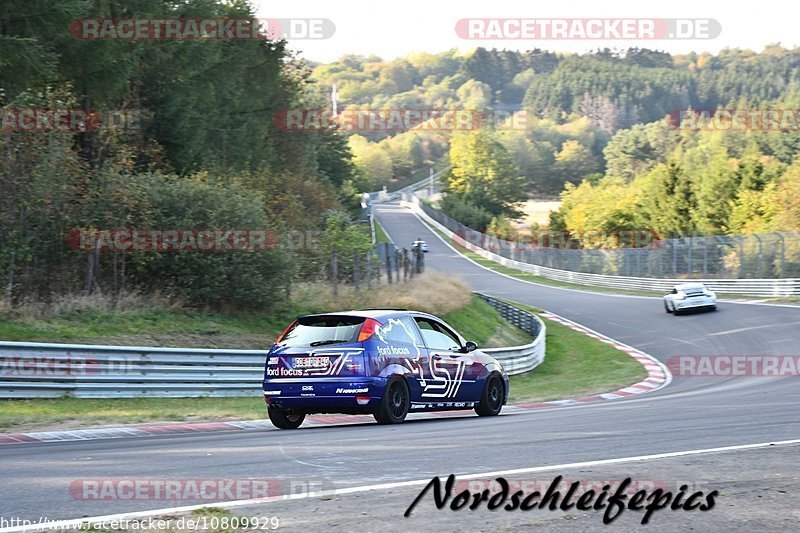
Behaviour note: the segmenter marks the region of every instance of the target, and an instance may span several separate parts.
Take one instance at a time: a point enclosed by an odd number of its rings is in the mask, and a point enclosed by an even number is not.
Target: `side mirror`
[[[475,342],[471,341],[467,341],[465,344],[464,348],[464,352],[467,353],[471,352],[477,349],[478,349],[478,345]]]

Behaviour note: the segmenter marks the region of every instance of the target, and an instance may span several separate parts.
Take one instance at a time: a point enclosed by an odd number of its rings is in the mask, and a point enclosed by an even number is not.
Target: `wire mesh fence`
[[[392,243],[379,243],[365,252],[353,251],[352,256],[348,253],[344,254],[334,249],[331,253],[327,273],[335,295],[340,284],[352,285],[355,290],[369,289],[377,285],[408,282],[416,276],[424,272],[425,266],[424,254],[419,247],[401,248]]]
[[[648,239],[643,243],[640,235],[636,235],[638,247],[593,249],[575,248],[578,244],[565,239],[565,247],[549,247],[530,242],[509,241],[485,234],[467,227],[424,202],[419,203],[426,214],[468,242],[506,258],[545,267],[582,273],[655,278],[726,278],[755,279],[800,277],[800,232],[778,232],[774,233],[724,236],[698,236],[670,239]]]

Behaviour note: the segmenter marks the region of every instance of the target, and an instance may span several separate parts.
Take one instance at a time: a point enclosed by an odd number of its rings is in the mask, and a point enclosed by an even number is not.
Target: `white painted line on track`
[[[231,509],[254,505],[315,498],[319,498],[419,486],[423,486],[429,483],[430,479],[414,480],[349,487],[338,489],[293,494],[257,499],[225,501],[178,507],[162,508],[136,512],[107,515],[49,522],[38,524],[0,528],[0,533],[22,533],[47,529],[73,529],[88,525],[115,520],[129,520],[144,519],[161,515],[192,511],[208,507]],[[800,445],[800,439],[787,440],[679,451],[648,455],[636,456],[521,468],[475,473],[459,473],[458,477],[471,479],[507,476],[630,463],[652,461],[680,457],[758,449],[776,446]]]

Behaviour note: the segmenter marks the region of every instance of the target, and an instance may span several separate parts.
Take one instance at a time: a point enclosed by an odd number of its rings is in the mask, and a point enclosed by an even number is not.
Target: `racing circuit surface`
[[[353,488],[352,493],[239,507],[233,511],[242,516],[278,516],[283,530],[319,529],[351,531],[466,530],[534,529],[538,524],[549,531],[630,529],[640,523],[642,512],[628,511],[609,527],[602,524],[602,512],[502,512],[436,509],[429,494],[408,519],[402,513],[430,478],[456,473],[459,477],[525,469],[507,474],[507,478],[550,479],[560,474],[569,479],[656,480],[673,489],[684,482],[705,491],[720,490],[716,507],[707,512],[661,510],[651,518],[650,527],[660,531],[713,530],[772,531],[798,524],[798,443],[717,451],[695,451],[800,439],[800,380],[796,378],[674,378],[671,385],[654,393],[602,403],[531,411],[509,409],[498,417],[480,418],[468,411],[462,416],[417,420],[412,414],[405,424],[390,427],[359,423],[285,431],[273,430],[0,447],[0,471],[5,487],[0,516],[33,519],[73,518],[165,508],[195,503],[163,500],[130,501],[83,499],[69,487],[83,479],[127,479],[278,480],[284,492],[297,492],[305,485],[319,490]],[[458,255],[406,209],[392,204],[375,206],[376,215],[396,244],[408,247],[417,237],[429,242],[426,266],[464,278],[474,290],[547,309],[665,361],[673,355],[800,355],[800,307],[719,302],[719,311],[675,317],[665,313],[660,298],[617,296],[554,288],[522,282],[486,270]],[[654,455],[666,455],[644,461],[631,459],[610,463],[606,460]],[[417,480],[409,487],[395,484]]]

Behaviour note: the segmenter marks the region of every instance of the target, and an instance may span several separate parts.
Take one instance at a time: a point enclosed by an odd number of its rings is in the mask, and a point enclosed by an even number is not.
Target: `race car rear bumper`
[[[385,378],[371,377],[367,378],[305,378],[265,380],[263,384],[264,400],[269,405],[274,405],[282,409],[308,413],[324,413],[371,412],[381,399],[386,382]]]

